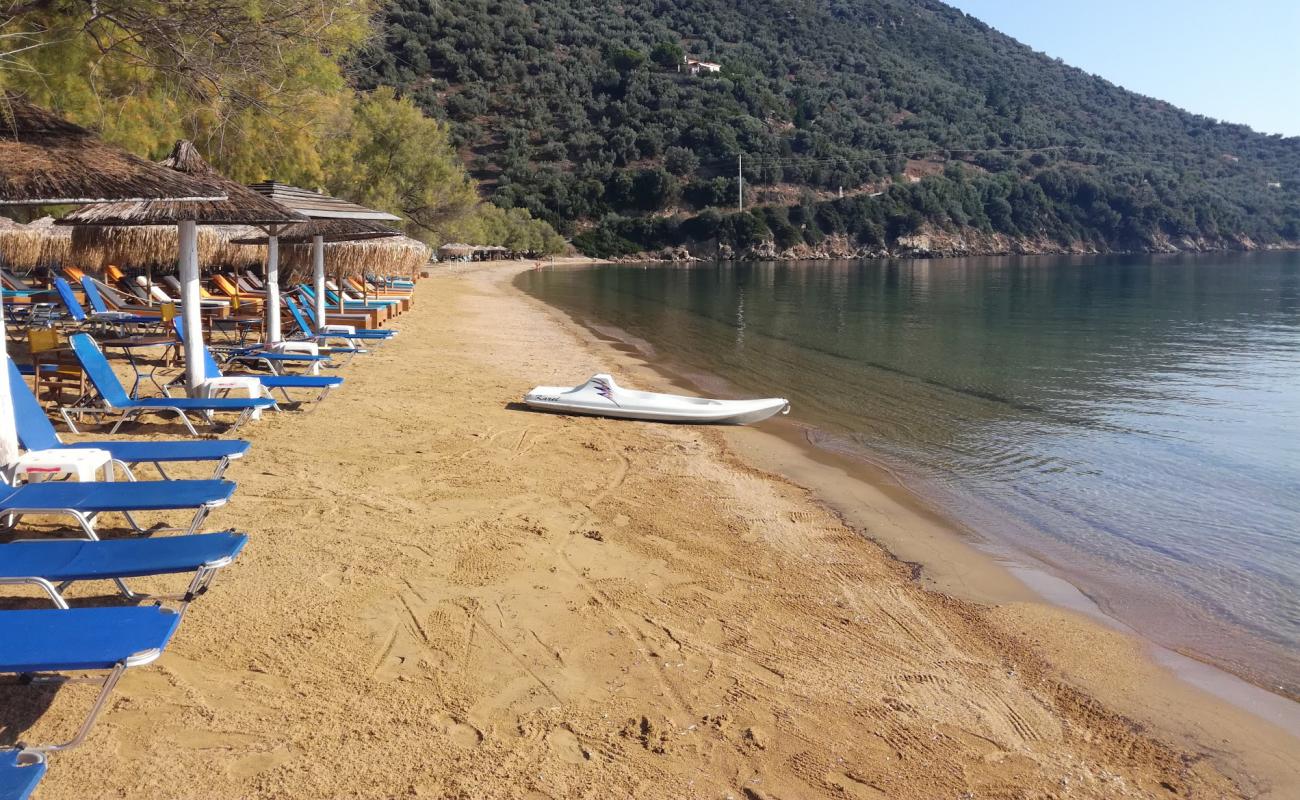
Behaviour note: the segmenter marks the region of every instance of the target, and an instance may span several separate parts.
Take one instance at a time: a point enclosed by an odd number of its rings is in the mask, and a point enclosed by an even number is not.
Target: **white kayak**
[[[633,419],[689,423],[750,424],[778,414],[788,413],[790,405],[785,398],[773,398],[746,400],[722,400],[629,390],[617,385],[609,374],[597,374],[581,385],[573,387],[536,387],[525,396],[524,403],[533,408],[564,413],[594,415]]]

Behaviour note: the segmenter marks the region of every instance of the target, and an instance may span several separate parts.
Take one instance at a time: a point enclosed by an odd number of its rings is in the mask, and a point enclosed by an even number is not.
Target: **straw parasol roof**
[[[80,226],[62,229],[71,232],[71,261],[84,268],[99,269],[109,264],[133,268],[149,268],[156,272],[173,274],[177,269],[178,231],[175,225],[156,226]],[[247,237],[259,233],[256,228],[241,226],[199,226],[198,231],[198,248],[199,262],[204,268],[213,267],[249,268],[261,266],[266,256],[266,248],[236,245],[233,240],[238,237]]]
[[[308,217],[323,219],[343,219],[397,222],[402,218],[392,214],[367,208],[332,196],[273,181],[251,184],[249,188],[278,203],[283,206],[290,208]]]
[[[158,164],[181,173],[214,182],[227,196],[227,200],[211,202],[155,201],[112,203],[83,206],[58,222],[62,225],[126,226],[174,224],[191,219],[201,225],[247,225],[274,226],[305,222],[308,218],[271,200],[239,183],[220,176],[201,156],[191,141],[181,140],[176,143],[170,156]]]
[[[0,216],[0,264],[21,271],[29,271],[38,267],[61,264],[70,259],[72,254],[71,230],[54,228],[52,219],[46,216],[27,225],[20,224]]]
[[[321,235],[326,242],[346,242],[403,236],[400,232],[373,220],[346,219],[316,219],[283,229],[278,235],[281,244],[310,244],[314,236]],[[236,239],[235,244],[266,244],[268,236],[264,235]]]
[[[388,238],[325,244],[328,273],[335,275],[356,276],[375,273],[409,275],[427,263],[431,254],[429,246],[420,241],[404,236]],[[312,273],[311,245],[307,244],[295,244],[284,248],[281,253],[282,268],[290,283],[307,279]]]
[[[90,132],[30,103],[13,93],[0,91],[0,204],[13,205],[63,204],[145,199],[174,199],[207,200],[224,199],[225,193],[205,176],[194,177],[161,167],[102,141]]]

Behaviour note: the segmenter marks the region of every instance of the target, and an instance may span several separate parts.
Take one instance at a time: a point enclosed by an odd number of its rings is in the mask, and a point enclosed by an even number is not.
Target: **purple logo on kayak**
[[[593,378],[592,382],[598,394],[618,407],[620,405],[614,398],[612,394],[613,389],[608,382],[601,378]]]

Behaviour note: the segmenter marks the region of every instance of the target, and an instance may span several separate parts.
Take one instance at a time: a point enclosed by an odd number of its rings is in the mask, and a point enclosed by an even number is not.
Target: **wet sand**
[[[210,521],[254,534],[242,558],[192,607],[170,651],[155,665],[129,674],[84,748],[56,756],[38,797],[751,797],[1290,797],[1300,791],[1293,736],[1171,678],[1136,639],[1044,603],[893,490],[857,480],[855,513],[831,509],[776,471],[801,479],[798,447],[761,433],[534,414],[515,403],[534,384],[565,384],[605,369],[642,388],[664,386],[663,378],[513,288],[509,278],[528,264],[454,267],[420,284],[418,306],[398,321],[401,337],[343,370],[348,383],[313,414],[273,416],[246,429],[255,450],[228,474],[241,484],[233,502]],[[85,711],[77,691],[64,690],[29,731],[15,731],[8,713],[0,737],[38,739]],[[918,570],[870,538],[915,542],[949,572]]]

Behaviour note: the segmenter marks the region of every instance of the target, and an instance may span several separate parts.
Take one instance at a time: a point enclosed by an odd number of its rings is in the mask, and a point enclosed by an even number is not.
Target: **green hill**
[[[931,0],[531,0],[393,0],[382,39],[351,66],[362,87],[390,84],[451,125],[455,142],[497,206],[525,208],[570,236],[586,251],[603,254],[712,242],[742,250],[770,240],[767,251],[807,252],[833,242],[837,251],[894,252],[923,234],[940,243],[963,239],[972,250],[1167,249],[1272,246],[1300,240],[1300,138],[1269,136],[1179,110],[1046,57],[953,8]],[[683,55],[719,63],[721,72],[693,75],[680,63]],[[747,212],[736,214],[737,156],[743,156]]]

